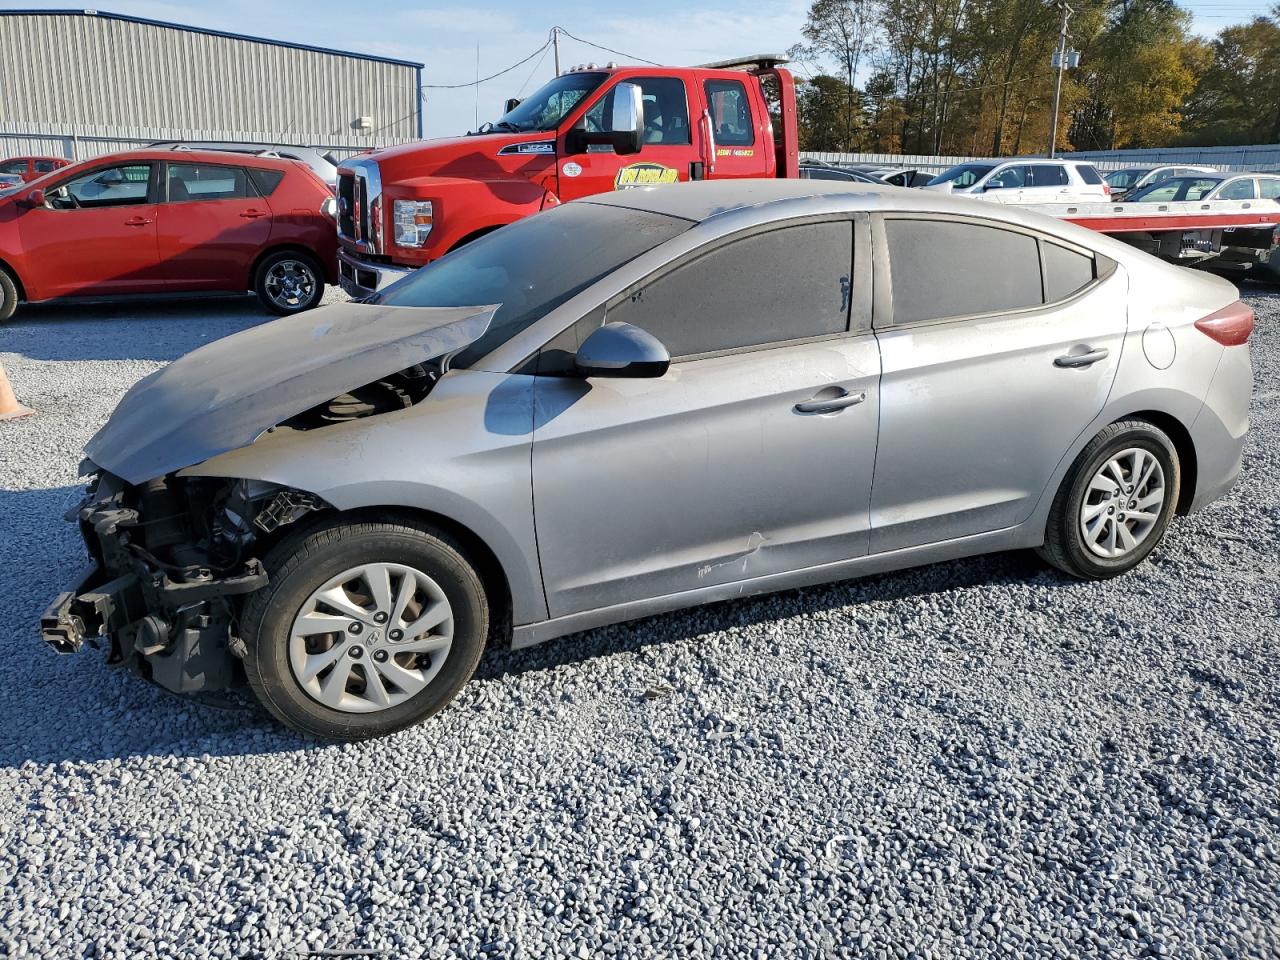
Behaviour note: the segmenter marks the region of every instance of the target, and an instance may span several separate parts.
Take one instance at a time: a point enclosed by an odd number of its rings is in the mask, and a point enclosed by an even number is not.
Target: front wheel
[[[19,299],[17,288],[12,278],[4,269],[0,267],[0,322],[4,322],[12,317],[18,305]]]
[[[317,306],[324,295],[325,280],[323,272],[315,259],[304,253],[293,251],[284,251],[266,256],[255,273],[254,288],[260,300],[268,310],[279,315],[294,314]]]
[[[482,582],[460,548],[442,533],[424,525],[401,522],[347,522],[340,520],[281,543],[266,559],[270,585],[250,597],[241,620],[247,650],[245,669],[252,689],[267,710],[284,723],[304,733],[328,739],[355,740],[386,734],[423,720],[447,704],[475,672],[488,632],[488,609]]]
[[[1175,447],[1166,433],[1147,421],[1133,420],[1114,423],[1105,428],[1080,453],[1063,482],[1050,511],[1044,544],[1038,551],[1043,559],[1066,573],[1084,579],[1104,579],[1125,573],[1146,558],[1162,539],[1178,503],[1180,488],[1180,465]]]

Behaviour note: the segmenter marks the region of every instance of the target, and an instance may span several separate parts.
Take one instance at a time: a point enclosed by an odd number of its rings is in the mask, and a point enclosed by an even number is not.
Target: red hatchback
[[[47,173],[68,166],[70,161],[62,158],[43,156],[24,156],[10,158],[0,162],[0,175],[13,175],[18,177],[23,181],[29,181],[42,176]]]
[[[283,315],[317,306],[327,283],[336,281],[335,203],[330,188],[304,164],[290,160],[204,151],[136,150],[95,158],[50,173],[0,200],[0,322],[12,315],[19,301],[35,302],[64,298],[195,291],[255,291],[268,309]]]

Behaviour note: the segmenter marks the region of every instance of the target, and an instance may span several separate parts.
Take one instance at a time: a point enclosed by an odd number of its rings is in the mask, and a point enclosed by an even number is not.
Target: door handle
[[[1091,349],[1087,352],[1080,354],[1070,354],[1053,359],[1056,367],[1069,368],[1087,367],[1109,356],[1109,351],[1106,347],[1097,349]]]
[[[145,218],[136,216],[125,221],[124,225],[135,227],[145,226],[150,224],[152,220]]]
[[[254,209],[250,209],[240,213],[239,217],[246,219],[256,219],[269,215],[265,212]]]
[[[865,391],[855,393],[845,393],[829,398],[815,398],[795,404],[794,409],[796,413],[809,414],[834,412],[863,402],[866,398]]]

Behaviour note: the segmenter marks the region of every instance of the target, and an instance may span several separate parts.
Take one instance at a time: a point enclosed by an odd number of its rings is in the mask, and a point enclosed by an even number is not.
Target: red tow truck
[[[506,114],[474,135],[405,145],[356,156],[339,166],[338,195],[339,270],[342,285],[352,296],[365,297],[393,280],[494,229],[562,202],[605,191],[691,180],[797,176],[799,163],[793,78],[779,56],[760,55],[696,67],[580,67],[559,75],[523,101],[508,101]]]
[[[702,179],[797,177],[799,168],[794,80],[780,55],[757,55],[694,67],[584,66],[562,73],[523,101],[508,101],[505,115],[474,134],[383,149],[347,160],[338,168],[338,264],[341,285],[354,297],[366,297],[405,274],[494,229],[562,202],[606,191]],[[1224,230],[1246,228],[1260,246],[1271,247],[1268,226],[1280,223],[1280,202],[1254,204],[1218,201],[1195,205],[1115,204],[1053,204],[1031,208],[1123,239],[1171,260],[1202,260],[1222,251]]]

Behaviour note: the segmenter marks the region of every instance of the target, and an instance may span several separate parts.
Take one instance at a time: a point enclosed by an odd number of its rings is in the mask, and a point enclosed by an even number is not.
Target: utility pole
[[[1057,0],[1062,14],[1059,43],[1057,58],[1057,73],[1053,98],[1051,132],[1048,149],[1048,157],[1053,159],[1056,155],[1056,137],[1058,126],[1059,109],[1063,75],[1066,68],[1067,56],[1067,37],[1068,21],[1072,11],[1066,0]]]
[[[559,37],[560,29],[557,25],[552,28],[552,37],[554,56],[555,75],[560,76],[560,56]]]

